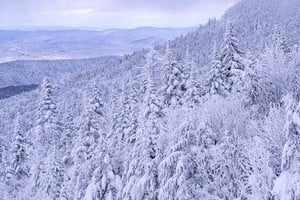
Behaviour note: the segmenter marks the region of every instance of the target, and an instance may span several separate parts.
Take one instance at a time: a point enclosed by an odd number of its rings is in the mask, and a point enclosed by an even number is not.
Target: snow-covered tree
[[[60,145],[61,131],[61,127],[58,118],[57,104],[55,100],[55,90],[49,78],[45,78],[41,86],[41,94],[40,101],[37,112],[36,117],[37,115],[37,122],[35,136],[37,139],[36,143],[37,147],[37,154],[42,158],[46,156],[48,150],[52,148],[55,145]]]
[[[51,83],[49,79],[45,78],[41,86],[41,97],[40,102],[37,113],[37,121],[36,132],[35,132],[37,139],[35,143],[35,156],[34,165],[33,169],[32,176],[34,184],[32,189],[36,198],[52,199],[56,199],[60,198],[60,191],[62,186],[63,178],[63,168],[61,164],[61,154],[60,150],[62,133],[61,126],[58,119],[57,105],[55,99],[55,92]]]
[[[268,108],[270,102],[279,104],[284,95],[291,94],[297,96],[295,89],[297,86],[299,78],[299,74],[298,65],[299,61],[296,61],[298,52],[285,53],[285,48],[283,48],[281,43],[279,39],[274,39],[271,43],[266,46],[264,50],[256,67],[257,75],[259,79],[258,84],[260,88],[258,95],[259,103],[260,105]],[[293,54],[293,58],[289,57]]]
[[[283,149],[282,158],[281,169],[282,171],[280,175],[276,180],[273,190],[273,193],[276,199],[283,200],[289,200],[300,199],[300,149],[300,103],[296,104],[292,98],[289,97],[287,105],[288,110],[286,124],[286,135],[287,141]]]
[[[197,179],[197,164],[195,160],[195,156],[193,153],[193,148],[195,148],[196,141],[195,137],[196,129],[196,125],[189,123],[191,124],[184,125],[181,130],[181,137],[177,143],[170,148],[165,157],[162,161],[159,166],[160,187],[159,192],[159,199],[163,200],[166,199],[178,199],[176,200],[185,199],[197,199],[197,196],[195,196],[197,185],[198,180]]]
[[[281,171],[281,164],[282,150],[286,141],[285,135],[283,134],[285,130],[285,123],[284,119],[286,115],[286,111],[283,106],[282,107],[279,103],[277,104],[271,104],[270,107],[268,115],[265,118],[263,122],[262,127],[257,126],[256,130],[260,130],[258,136],[263,139],[265,147],[268,151],[269,153],[269,158],[268,162],[273,171],[276,176],[280,176],[279,175]]]
[[[72,107],[71,108],[67,108],[67,110],[65,111],[63,131],[63,136],[62,140],[61,149],[63,153],[63,162],[65,166],[69,166],[72,164],[71,151],[73,147],[74,143],[75,135],[76,130],[77,132],[77,128],[74,123],[74,117],[72,116],[71,109],[75,109]]]
[[[184,72],[182,64],[176,61],[176,59],[171,50],[169,46],[169,42],[168,41],[165,54],[163,58],[163,63],[165,72],[164,73],[164,80],[165,82],[161,92],[164,98],[164,103],[167,107],[171,105],[182,105],[182,100],[187,89],[186,82],[187,76]]]
[[[165,115],[163,111],[162,103],[158,96],[157,90],[154,86],[153,81],[153,69],[152,69],[156,53],[155,50],[151,49],[147,56],[145,68],[148,74],[146,97],[144,101],[145,110],[142,114],[136,142],[134,148],[131,150],[130,161],[128,168],[125,175],[127,180],[123,190],[122,199],[132,199],[136,200],[141,199],[158,199],[158,194],[159,181],[158,174],[158,165],[163,154],[162,143],[163,141],[159,138],[163,138],[166,133],[166,123],[164,119]]]
[[[20,119],[19,115],[17,115],[17,117],[15,121],[15,125],[13,137],[13,140],[10,152],[10,163],[9,168],[6,175],[9,180],[9,184],[11,188],[11,197],[16,198],[17,198],[18,192],[20,191],[21,187],[23,187],[30,175],[29,170],[30,170],[29,165],[29,157],[28,150],[29,152],[28,144],[29,144],[24,133],[24,132]]]
[[[69,187],[75,187],[75,190],[73,198],[76,199],[83,199],[85,195],[88,185],[93,176],[93,172],[98,168],[103,158],[103,155],[106,150],[106,138],[108,134],[108,128],[106,112],[99,88],[96,84],[93,89],[93,93],[90,98],[85,101],[86,105],[83,116],[83,123],[80,128],[78,132],[75,145],[72,153],[74,161],[74,168],[73,180],[70,180]]]
[[[110,141],[117,138],[113,137],[112,139],[108,133],[108,119],[105,107],[102,101],[90,101],[93,102],[98,102],[99,108],[98,106],[97,112],[99,115],[95,120],[100,125],[97,130],[99,134],[99,142],[95,141],[96,145],[92,152],[93,154],[90,160],[88,159],[84,162],[89,165],[90,173],[80,172],[86,175],[88,185],[85,186],[84,196],[83,194],[82,199],[89,199],[96,200],[105,199],[109,200],[112,199],[116,199],[118,193],[120,189],[121,179],[119,175],[117,174],[118,170],[118,166],[114,163],[112,159],[112,155],[117,157],[121,159],[121,152],[117,155],[119,149],[115,149],[119,147],[116,146],[114,141]],[[98,94],[93,97],[99,100],[100,99],[100,95],[98,91]],[[123,144],[117,143],[120,147]],[[122,132],[118,132],[118,134],[122,134]],[[81,170],[85,170],[83,167]]]
[[[121,178],[117,175],[115,173],[110,162],[110,157],[107,153],[103,158],[102,162],[98,164],[100,165],[93,171],[93,176],[87,188],[86,189],[85,195],[83,199],[88,200],[110,200],[117,199],[117,196],[121,186]]]
[[[7,171],[9,166],[8,165],[9,163],[7,161],[8,157],[8,149],[2,138],[0,136],[0,195],[4,198],[8,197],[7,198],[11,197],[8,191],[8,186],[6,182],[6,178]]]
[[[225,68],[222,64],[218,54],[216,50],[215,51],[214,59],[211,63],[212,70],[212,74],[208,81],[209,81],[208,86],[209,84],[210,93],[213,94],[217,94],[222,96],[226,96],[231,92],[232,80],[230,79],[231,75],[230,71]]]
[[[207,115],[205,125],[205,132],[210,136],[206,139],[210,145],[203,149],[203,155],[208,155],[203,157],[203,166],[209,165],[205,167],[209,172],[201,173],[208,182],[207,182],[205,191],[209,193],[213,193],[218,196],[223,196],[223,198],[234,199],[244,198],[247,194],[246,192],[249,175],[251,174],[251,167],[249,159],[246,153],[247,135],[247,128],[245,123],[240,123],[248,121],[248,112],[245,112],[242,102],[234,97],[225,99],[221,97],[215,96],[203,105],[207,110]]]
[[[21,122],[19,116],[18,116],[16,120],[14,134],[14,138],[11,151],[12,158],[11,161],[11,169],[13,170],[13,174],[17,179],[21,179],[29,176],[28,166],[26,166],[26,162],[28,162],[28,146],[27,148],[28,142],[26,139],[24,133],[22,129]]]
[[[220,53],[215,56],[215,60],[212,61],[212,66],[214,71],[212,76],[210,79],[210,88],[212,93],[216,93],[226,97],[227,93],[236,92],[241,92],[244,86],[244,74],[245,66],[243,57],[244,53],[240,49],[239,42],[236,37],[232,24],[228,23],[226,27],[225,37],[224,38],[223,47]]]
[[[113,163],[114,169],[117,173],[121,175],[128,164],[129,153],[133,147],[136,140],[136,137],[138,125],[139,103],[137,97],[137,92],[136,85],[132,85],[132,83],[129,79],[126,83],[123,83],[123,88],[120,101],[120,107],[118,111],[116,110],[114,114],[118,115],[112,126],[110,131],[111,131],[110,135],[108,139],[111,148],[110,153],[113,157],[111,162]],[[126,152],[126,154],[123,153]]]
[[[66,109],[64,119],[64,125],[63,136],[64,136],[62,144],[61,150],[63,154],[62,163],[65,170],[64,176],[64,180],[61,192],[61,198],[66,200],[74,198],[73,197],[73,188],[68,184],[71,184],[73,174],[68,172],[70,172],[71,171],[75,164],[74,159],[72,155],[72,151],[74,147],[75,143],[76,136],[76,132],[78,132],[78,127],[75,126],[74,119],[71,113],[71,108],[73,109],[74,109],[73,105],[72,107]]]
[[[249,142],[249,148],[247,151],[247,155],[250,161],[251,167],[251,174],[248,180],[248,199],[253,200],[259,199],[264,200],[268,200],[272,198],[272,191],[273,183],[275,176],[273,169],[269,166],[270,158],[270,153],[267,149],[263,139],[256,136]]]
[[[205,92],[206,91],[201,90],[200,86],[199,75],[200,77],[200,72],[199,68],[190,54],[189,49],[186,49],[186,52],[184,62],[184,70],[186,75],[188,75],[186,82],[186,91],[184,95],[184,102],[189,104],[191,106],[198,104],[199,104],[202,95],[203,96]]]

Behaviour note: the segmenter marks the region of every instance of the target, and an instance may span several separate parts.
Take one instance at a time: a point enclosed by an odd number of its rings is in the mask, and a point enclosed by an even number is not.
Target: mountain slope
[[[18,118],[24,124],[21,130],[32,142],[28,150],[31,157],[19,165],[31,165],[30,177],[23,176],[19,185],[14,164],[1,162],[0,177],[7,182],[0,182],[0,194],[29,196],[38,199],[43,195],[53,200],[53,194],[68,199],[151,199],[224,199],[265,200],[274,199],[287,200],[299,199],[299,158],[300,103],[299,72],[300,60],[299,41],[297,37],[299,21],[297,15],[281,14],[298,10],[300,6],[297,1],[289,0],[284,3],[278,0],[252,1],[244,0],[228,11],[220,21],[212,20],[206,25],[193,32],[150,50],[139,51],[121,58],[116,62],[105,63],[92,69],[72,74],[63,80],[45,79],[39,89],[25,94],[17,95],[5,100],[0,100],[0,138],[3,144],[0,153],[12,148],[10,144],[21,143]],[[283,33],[279,36],[272,32],[278,23],[290,38],[284,40]],[[261,9],[269,17],[266,23],[260,13]],[[9,151],[8,157],[16,157],[14,151]],[[283,25],[287,20],[293,23]],[[16,185],[20,190],[14,191]],[[277,7],[271,6],[272,1]],[[290,51],[285,51],[287,46]]]

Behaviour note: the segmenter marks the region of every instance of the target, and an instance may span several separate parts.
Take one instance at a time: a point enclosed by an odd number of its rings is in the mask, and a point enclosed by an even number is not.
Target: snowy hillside
[[[57,79],[64,77],[66,77],[70,74],[77,72],[81,72],[87,70],[92,70],[98,68],[102,68],[110,63],[115,63],[111,65],[120,64],[120,58],[116,56],[106,56],[97,58],[89,59],[84,59],[62,60],[21,60],[8,62],[4,63],[0,63],[0,88],[8,86],[28,84],[40,84],[45,76]]]
[[[300,200],[300,176],[299,172],[300,160],[300,15],[300,3],[296,0],[243,0],[227,11],[220,20],[212,20],[195,31],[150,49],[138,51],[131,54],[106,60],[36,61],[21,62],[22,69],[29,69],[24,73],[29,76],[18,79],[10,77],[17,73],[17,62],[3,64],[0,68],[4,74],[6,64],[15,66],[15,71],[8,75],[1,84],[8,85],[17,80],[16,84],[29,84],[41,81],[43,76],[48,75],[37,90],[17,95],[0,101],[0,199],[33,199],[136,200],[203,200]],[[37,71],[40,65],[46,70],[34,82],[30,82],[30,73]],[[79,71],[74,71],[62,79],[60,75],[70,71],[74,65],[83,69]]]
[[[0,62],[13,61],[11,60],[56,59],[90,58],[111,55],[122,55],[126,53],[131,53],[135,51],[150,47],[170,40],[194,30],[195,28],[185,28],[180,29],[170,28],[158,28],[144,27],[146,28],[128,29],[110,29],[101,31],[81,30],[71,30],[29,31],[10,31],[0,30]]]

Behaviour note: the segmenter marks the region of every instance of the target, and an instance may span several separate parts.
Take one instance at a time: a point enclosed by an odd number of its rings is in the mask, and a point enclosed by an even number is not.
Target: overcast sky
[[[0,28],[14,27],[39,26],[63,26],[84,27],[107,28],[131,28],[145,26],[168,27],[186,27],[197,26],[206,22],[209,18],[216,17],[220,17],[224,12],[228,8],[239,0],[0,0]]]

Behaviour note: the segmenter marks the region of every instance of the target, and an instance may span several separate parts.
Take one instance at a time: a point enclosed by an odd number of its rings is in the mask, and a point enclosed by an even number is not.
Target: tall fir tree
[[[55,91],[49,79],[45,78],[41,86],[41,98],[37,113],[37,121],[36,132],[35,132],[37,139],[35,143],[35,158],[33,172],[33,178],[35,183],[32,189],[36,198],[53,199],[59,199],[63,180],[63,168],[61,162],[61,153],[60,149],[61,145],[61,139],[62,133],[61,126],[58,119],[57,105],[55,99]]]
[[[95,119],[100,126],[98,128],[99,138],[94,150],[90,165],[92,166],[90,174],[91,177],[85,190],[83,199],[89,199],[96,200],[105,199],[109,200],[112,199],[116,199],[121,183],[119,175],[117,174],[112,161],[112,152],[114,152],[113,145],[109,139],[108,128],[108,119],[104,103],[100,96],[100,92],[97,88],[95,93],[91,102],[92,104],[96,103],[96,105],[92,107],[98,109],[94,109],[99,116]]]
[[[29,152],[28,154],[29,149],[28,146],[29,144],[24,132],[20,119],[20,114],[18,114],[15,123],[12,146],[11,145],[10,156],[11,156],[10,160],[10,164],[7,175],[9,178],[10,185],[12,190],[10,192],[13,198],[18,198],[18,194],[20,190],[24,187],[26,182],[30,175],[29,160]]]
[[[167,107],[171,106],[182,105],[183,103],[182,101],[187,89],[186,82],[187,77],[184,72],[182,64],[177,61],[175,56],[170,48],[170,43],[168,42],[166,47],[166,51],[164,56],[163,59],[164,71],[165,69],[164,76],[164,80],[165,82],[161,92],[164,98],[164,103]]]
[[[161,162],[159,166],[159,176],[161,180],[159,192],[159,199],[163,200],[174,199],[178,200],[181,199],[197,199],[197,196],[195,195],[197,186],[197,165],[195,157],[191,149],[196,147],[196,142],[195,136],[196,132],[196,125],[189,122],[181,128],[181,135],[177,143],[170,148],[165,157]]]
[[[186,82],[186,91],[184,95],[184,102],[188,104],[190,105],[188,106],[194,106],[200,103],[201,96],[203,96],[205,92],[206,91],[201,90],[199,81],[200,71],[198,67],[190,53],[188,47],[186,50],[184,61],[184,70],[187,77]]]
[[[242,92],[244,85],[245,67],[244,54],[241,50],[232,24],[228,23],[226,27],[226,30],[224,38],[223,47],[220,53],[212,63],[213,68],[214,70],[213,75],[210,79],[210,84],[211,92],[219,94],[223,96],[227,96],[230,92]]]
[[[215,46],[214,55],[214,60],[212,60],[211,64],[212,70],[212,74],[209,79],[209,84],[208,82],[210,93],[213,94],[213,95],[216,94],[223,96],[227,96],[231,91],[232,81],[230,78],[231,76],[230,71],[225,68],[224,67],[221,62],[219,55],[218,55],[216,47]]]
[[[146,97],[144,101],[145,111],[141,117],[140,125],[137,137],[137,140],[134,147],[131,151],[131,160],[127,170],[126,171],[126,177],[127,181],[124,187],[122,198],[125,199],[145,199],[149,200],[158,198],[158,189],[159,185],[158,172],[158,165],[163,155],[163,151],[160,137],[166,134],[166,123],[164,120],[165,115],[163,111],[162,103],[157,94],[157,91],[153,82],[153,70],[152,68],[155,64],[155,57],[156,53],[155,50],[151,49],[147,56],[145,68],[148,77],[147,84]]]

